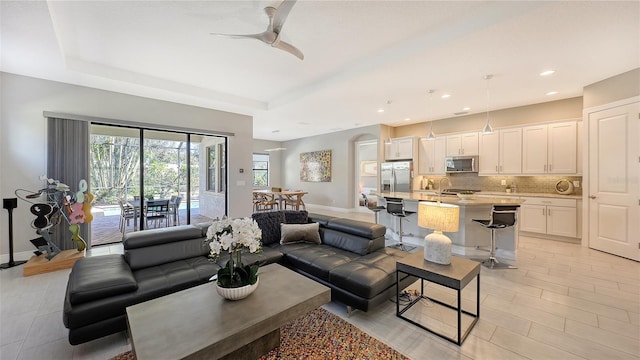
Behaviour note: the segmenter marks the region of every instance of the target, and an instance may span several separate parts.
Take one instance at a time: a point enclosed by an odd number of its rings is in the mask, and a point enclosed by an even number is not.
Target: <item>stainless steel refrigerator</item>
[[[385,162],[381,164],[381,192],[412,192],[413,166],[412,161],[395,161],[393,162]]]

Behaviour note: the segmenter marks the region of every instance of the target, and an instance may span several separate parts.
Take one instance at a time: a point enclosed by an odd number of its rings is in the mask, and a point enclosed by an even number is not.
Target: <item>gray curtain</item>
[[[89,122],[50,117],[46,119],[48,123],[47,146],[47,177],[58,180],[68,185],[73,192],[79,191],[78,182],[84,178],[90,184],[89,173]],[[69,224],[63,222],[54,228],[53,241],[63,250],[76,248],[75,244],[71,239],[72,235],[68,228]],[[87,243],[87,248],[90,248],[89,224],[80,224],[80,235]]]

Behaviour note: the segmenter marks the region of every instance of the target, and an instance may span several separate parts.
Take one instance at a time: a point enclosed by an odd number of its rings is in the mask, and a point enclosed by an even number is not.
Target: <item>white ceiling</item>
[[[304,61],[255,40],[234,40],[211,36],[209,32],[246,34],[263,32],[269,22],[262,8],[279,5],[280,1],[1,1],[1,67],[2,71],[245,114],[254,116],[254,138],[281,141],[380,123],[396,126],[450,117],[467,105],[470,113],[485,112],[487,104],[485,74],[495,74],[489,85],[491,110],[580,96],[584,86],[640,66],[640,1],[607,2],[361,1],[299,1],[295,4],[283,28],[282,37],[305,53]],[[537,75],[545,69],[556,69],[556,74],[545,78]],[[430,102],[427,89],[436,90]],[[448,100],[440,99],[443,93],[452,94]],[[558,95],[544,95],[555,90]]]

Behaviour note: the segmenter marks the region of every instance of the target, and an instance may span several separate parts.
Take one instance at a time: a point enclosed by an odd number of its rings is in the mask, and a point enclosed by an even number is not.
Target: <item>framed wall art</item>
[[[320,151],[308,152],[300,154],[300,180],[306,182],[331,182],[331,150],[322,150]]]

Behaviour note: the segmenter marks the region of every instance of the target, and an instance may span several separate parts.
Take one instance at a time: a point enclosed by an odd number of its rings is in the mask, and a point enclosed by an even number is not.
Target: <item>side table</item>
[[[421,295],[401,309],[399,300],[400,290],[397,286],[396,303],[396,316],[460,346],[477,322],[480,315],[480,262],[452,256],[450,265],[442,265],[424,260],[422,251],[412,254],[396,262],[396,284],[399,285],[400,272],[421,278]],[[435,303],[457,311],[457,338],[450,337],[444,334],[435,331],[416,321],[402,315],[422,299],[426,299]],[[457,291],[457,307],[453,306],[424,295],[424,284],[425,280]],[[475,278],[477,279],[476,314],[471,313],[462,309],[461,302],[461,291]],[[473,319],[463,334],[462,329],[462,314],[470,315]]]

